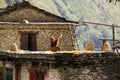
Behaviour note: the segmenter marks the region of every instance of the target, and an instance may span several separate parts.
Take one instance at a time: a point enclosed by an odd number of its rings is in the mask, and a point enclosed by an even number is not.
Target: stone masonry
[[[71,36],[68,25],[24,25],[26,24],[22,25],[11,25],[3,24],[5,25],[0,25],[0,36],[1,34],[0,41],[1,41],[0,44],[0,49],[3,50],[8,50],[10,45],[13,43],[16,43],[20,49],[20,32],[33,32],[35,33],[36,31],[37,35],[37,50],[39,51],[43,51],[50,50],[50,37],[51,35],[58,36],[61,34],[63,34],[63,36],[61,40],[60,39],[60,44],[61,50],[73,50]]]
[[[109,52],[105,52],[103,53],[91,53],[77,54],[65,53],[61,54],[59,53],[53,54],[52,53],[51,58],[54,58],[54,63],[49,61],[49,59],[47,63],[45,60],[41,61],[42,60],[37,60],[38,62],[42,62],[42,64],[43,64],[41,69],[44,73],[44,80],[120,80],[120,55],[119,53]],[[29,75],[27,69],[28,67],[29,69],[31,65],[31,61],[25,60],[24,58],[24,62],[21,65],[21,80],[29,80]],[[8,61],[12,64],[14,69],[14,64],[11,63],[13,62]],[[41,55],[38,55],[42,57],[43,56],[45,59],[45,56]],[[18,55],[14,54],[17,56],[17,59],[20,55]],[[42,66],[38,66],[39,69]],[[9,65],[8,63],[5,65]],[[29,55],[28,53],[27,57]],[[23,55],[21,55],[21,56],[25,56]],[[49,64],[53,63],[52,64],[52,65]],[[34,60],[35,62],[35,57]],[[46,64],[48,65],[43,65]],[[15,75],[14,73],[13,76]],[[14,55],[13,53],[12,55]],[[49,56],[48,58],[50,58]]]

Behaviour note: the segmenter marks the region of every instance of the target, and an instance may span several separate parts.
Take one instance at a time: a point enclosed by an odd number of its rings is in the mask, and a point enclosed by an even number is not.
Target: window
[[[7,80],[13,80],[13,69],[11,68],[6,68],[6,76]]]
[[[21,49],[25,50],[36,51],[37,50],[36,47],[36,33],[24,32],[22,32],[21,35],[21,41],[20,39],[21,43]]]
[[[5,73],[6,77],[6,80],[13,80],[13,69],[11,68],[6,68],[6,75]],[[0,68],[0,80],[3,80],[2,68]]]

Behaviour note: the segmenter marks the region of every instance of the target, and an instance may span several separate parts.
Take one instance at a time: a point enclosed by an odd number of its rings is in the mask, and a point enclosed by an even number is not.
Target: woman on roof
[[[51,42],[51,46],[50,50],[54,52],[59,51],[60,51],[59,42],[60,44],[60,38],[62,38],[62,35],[60,35],[56,40],[55,37],[51,36],[50,40]]]

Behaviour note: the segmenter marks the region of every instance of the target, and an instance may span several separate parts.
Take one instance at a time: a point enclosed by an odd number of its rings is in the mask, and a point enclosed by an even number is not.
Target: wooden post
[[[3,60],[3,64],[2,68],[3,66],[2,71],[3,77],[2,75],[3,79],[4,80],[6,80],[6,67],[5,66],[6,62],[4,61]]]
[[[15,61],[15,80],[21,80],[21,65],[19,61]]]
[[[115,29],[114,25],[112,25],[112,29],[113,39],[113,46],[115,43]]]
[[[21,66],[15,66],[15,80],[21,80]]]
[[[104,42],[105,44],[106,40],[103,40],[101,52],[103,50]]]

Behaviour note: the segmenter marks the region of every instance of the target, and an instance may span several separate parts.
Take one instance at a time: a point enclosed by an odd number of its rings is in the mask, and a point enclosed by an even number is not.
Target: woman
[[[59,42],[60,42],[60,38],[62,38],[62,35],[60,35],[56,40],[52,35],[50,39],[51,43],[51,47],[50,50],[54,52],[59,51],[60,51]]]

